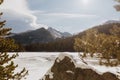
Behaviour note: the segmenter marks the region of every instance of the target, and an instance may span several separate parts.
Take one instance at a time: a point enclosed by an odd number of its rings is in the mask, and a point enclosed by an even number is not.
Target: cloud
[[[23,16],[29,17],[31,22],[29,23],[31,27],[36,28],[40,28],[40,25],[43,25],[41,24],[37,24],[37,17],[31,13],[33,13],[34,12],[30,10],[27,3],[27,0],[11,0],[13,1],[9,0],[5,0],[1,7],[2,10],[4,11],[8,10],[12,10],[14,12],[12,13],[16,12],[20,14],[21,15],[25,15]],[[19,16],[19,15],[18,14],[18,16]]]
[[[26,6],[28,6],[26,0],[11,0],[13,1],[8,0],[4,0],[4,2],[1,7],[2,9],[6,9],[13,10],[20,13],[25,14],[31,13],[30,12],[30,11],[28,7]]]
[[[92,17],[96,18],[94,17],[99,17],[99,16],[91,14],[85,14],[73,13],[51,13],[43,12],[39,13],[38,11],[38,14],[48,16],[60,17],[67,18],[94,18]],[[37,13],[37,12],[36,11],[36,13]]]

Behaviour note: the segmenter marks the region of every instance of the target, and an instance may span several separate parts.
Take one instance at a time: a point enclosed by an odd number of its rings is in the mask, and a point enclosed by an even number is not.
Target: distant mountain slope
[[[66,32],[67,33],[63,33],[52,28],[44,29],[46,28],[39,28],[41,29],[26,31],[27,32],[17,33],[16,34],[9,36],[15,39],[15,41],[21,44],[26,44],[41,43],[45,43],[53,41],[58,38],[68,37],[72,35]]]
[[[54,38],[58,38],[67,37],[73,36],[71,34],[67,32],[63,32],[57,31],[58,30],[51,28],[53,27],[49,27],[47,30],[52,34]]]
[[[116,26],[120,27],[120,21],[116,21],[110,22],[108,21],[103,24],[95,26],[91,28],[90,29],[97,29],[99,31],[97,32],[108,34],[110,34],[110,31],[109,30],[113,28],[115,26]],[[80,34],[78,34],[74,36],[79,36],[80,37],[84,35],[87,30],[84,31],[79,33]],[[108,22],[109,22],[109,23],[108,24]],[[89,29],[88,29],[88,30],[89,30]]]
[[[50,27],[47,29],[51,34],[52,34],[54,38],[61,38],[62,36],[59,31],[56,30]]]
[[[99,29],[98,30],[98,31],[103,33],[110,34],[109,30],[113,28],[115,26],[116,26],[120,27],[120,21],[119,23],[115,22],[117,23],[111,23],[107,24],[99,25],[93,28]]]
[[[29,44],[36,43],[40,43],[49,42],[54,40],[53,36],[50,34],[50,32],[43,28],[42,28],[35,30],[21,33],[19,34],[17,34],[11,37],[14,38],[16,42],[23,44]]]
[[[57,52],[67,52],[65,51],[70,52],[74,52],[74,39],[77,37],[81,37],[86,34],[84,33],[88,30],[81,32],[78,34],[64,39],[60,39],[53,42],[45,43],[43,44],[39,43],[41,44],[33,44],[25,46],[27,52],[28,51],[47,51],[54,52],[52,51]],[[109,30],[112,29],[113,26],[117,26],[120,27],[120,23],[111,23],[107,24],[104,24],[96,26],[92,28],[89,29],[99,29],[97,30],[101,33],[110,34]],[[37,45],[37,48],[34,48],[34,46],[36,46]]]

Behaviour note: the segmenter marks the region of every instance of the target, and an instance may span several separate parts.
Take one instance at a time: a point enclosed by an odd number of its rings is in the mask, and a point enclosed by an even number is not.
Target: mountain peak
[[[47,30],[43,27],[41,28],[34,30],[36,31]]]
[[[51,27],[50,26],[47,30],[52,34],[55,39],[57,38],[68,37],[72,36],[70,33],[66,32],[61,32]]]
[[[46,29],[44,27],[34,30],[32,30],[24,32],[9,36],[10,37],[14,38],[16,41],[17,42],[23,44],[38,43],[44,43],[53,41],[57,38],[61,38],[65,36],[67,37],[69,37],[64,34],[66,33],[63,33],[54,29],[55,28],[50,27],[47,29]]]

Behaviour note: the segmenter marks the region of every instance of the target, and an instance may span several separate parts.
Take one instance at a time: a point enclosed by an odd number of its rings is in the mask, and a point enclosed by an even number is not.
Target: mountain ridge
[[[65,36],[67,35],[63,33],[52,28],[51,28],[46,29],[44,27],[34,30],[30,30],[25,32],[17,33],[16,33],[13,35],[8,36],[14,39],[15,39],[16,42],[21,44],[25,44],[26,46],[26,44],[39,43],[46,43],[51,42],[58,38],[68,37],[70,36]],[[52,30],[50,31],[49,29],[50,29]],[[54,36],[55,35],[57,36]]]
[[[73,35],[67,32],[61,32],[51,27],[50,28],[49,26],[47,30],[56,38],[69,37]]]
[[[86,30],[82,32],[81,32],[76,35],[74,35],[70,37],[63,39],[56,40],[56,41],[43,44],[39,43],[41,44],[37,44],[38,49],[35,49],[34,47],[36,44],[34,44],[29,45],[25,46],[26,51],[39,51],[37,52],[41,51],[56,52],[75,52],[74,47],[74,39],[77,37],[82,38],[80,37],[84,36],[87,30]],[[95,26],[89,29],[98,29],[98,32],[101,33],[110,34],[110,31],[109,30],[113,28],[115,26],[116,26],[120,27],[120,23],[111,23],[107,24],[104,24]],[[39,49],[40,46],[41,49]]]

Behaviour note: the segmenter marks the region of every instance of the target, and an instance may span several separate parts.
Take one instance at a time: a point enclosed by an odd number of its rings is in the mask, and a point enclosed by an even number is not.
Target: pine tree
[[[94,54],[98,53],[102,54],[98,57],[102,60],[100,60],[100,64],[103,64],[109,66],[115,66],[119,64],[120,64],[120,35],[119,37],[120,33],[120,27],[112,26],[114,27],[110,30],[111,36],[109,33],[109,35],[102,33],[98,33],[98,31],[93,29],[94,30],[89,30],[85,32],[87,33],[83,36],[81,37],[83,38],[76,38],[75,41],[74,45],[74,49],[79,52],[84,52],[83,58],[84,56],[85,58],[88,53],[91,55],[92,58]],[[113,60],[111,62],[111,59],[115,59]]]
[[[21,80],[24,76],[25,78],[25,75],[29,72],[24,68],[22,71],[15,73],[15,69],[19,66],[17,65],[15,65],[13,61],[13,59],[14,59],[19,55],[17,54],[11,54],[11,55],[6,52],[11,51],[15,51],[18,47],[18,45],[14,43],[14,40],[12,39],[7,39],[6,36],[10,34],[10,30],[12,29],[8,28],[4,28],[5,24],[6,21],[0,21],[0,80]],[[0,4],[2,4],[3,0],[0,0]],[[0,18],[2,15],[2,13],[0,13]]]
[[[0,4],[4,3],[3,2],[3,0],[0,0]]]
[[[81,37],[83,38],[76,38],[75,40],[74,47],[75,51],[83,51],[84,52],[84,56],[88,55],[86,54],[88,53],[92,53],[89,55],[93,56],[93,54],[97,52],[98,48],[99,45],[95,43],[98,43],[100,41],[98,35],[98,31],[95,29],[89,29],[91,30],[87,30],[84,36]]]

